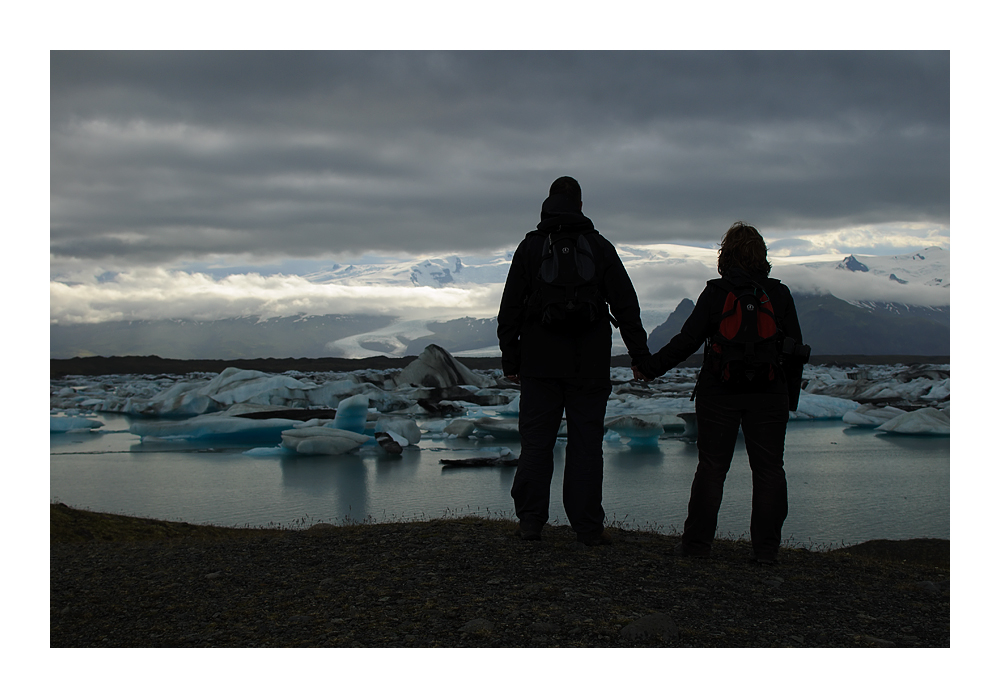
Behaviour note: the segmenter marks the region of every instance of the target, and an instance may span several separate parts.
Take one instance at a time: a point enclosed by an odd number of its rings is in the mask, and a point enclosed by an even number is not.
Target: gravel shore
[[[336,526],[321,524],[305,530],[226,529],[103,514],[50,505],[50,646],[59,647],[949,647],[949,542],[945,540],[879,541],[823,552],[784,548],[778,565],[763,566],[748,562],[748,542],[717,540],[711,560],[676,558],[670,554],[678,538],[650,532],[611,529],[614,545],[586,548],[567,527],[545,527],[542,542],[520,541],[511,522],[476,518]]]

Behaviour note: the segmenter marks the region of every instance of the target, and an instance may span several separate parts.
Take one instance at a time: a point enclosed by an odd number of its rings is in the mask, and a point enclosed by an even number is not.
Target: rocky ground
[[[717,541],[710,560],[675,558],[670,554],[678,538],[657,533],[612,529],[614,545],[590,548],[580,545],[567,527],[545,528],[542,542],[520,541],[510,521],[469,518],[383,524],[319,525],[303,530],[226,529],[99,514],[53,504],[50,509],[50,643],[52,647],[555,647],[950,647],[949,542],[944,540],[878,541],[831,551],[784,550],[776,567],[748,563],[749,545],[742,541]]]

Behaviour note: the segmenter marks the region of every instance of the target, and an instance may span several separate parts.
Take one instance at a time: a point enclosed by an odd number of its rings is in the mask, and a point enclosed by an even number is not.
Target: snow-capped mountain
[[[425,259],[380,263],[354,264],[345,265],[335,264],[328,269],[304,275],[305,279],[313,283],[335,283],[347,285],[422,286],[437,288],[477,284],[504,283],[513,251],[492,256],[480,257],[460,257],[455,255]]]
[[[851,272],[864,273],[885,277],[892,281],[904,285],[912,283],[928,286],[950,287],[950,253],[938,247],[931,247],[910,255],[882,256],[860,256],[850,255],[835,267]],[[806,267],[816,268],[816,264],[807,264]]]
[[[63,359],[78,355],[158,355],[167,358],[220,358],[401,356],[418,354],[430,342],[465,355],[496,355],[495,312],[514,251],[506,250],[480,256],[452,255],[420,259],[330,265],[321,270],[300,276],[308,285],[379,289],[384,296],[391,289],[472,289],[488,300],[478,318],[465,309],[436,307],[418,318],[388,301],[382,313],[301,314],[255,322],[244,317],[198,322],[177,319],[51,326],[50,356]],[[792,289],[806,340],[817,354],[897,354],[948,355],[950,348],[950,253],[942,248],[928,248],[909,255],[772,258],[773,274]],[[654,350],[679,328],[707,280],[715,277],[716,250],[661,243],[657,245],[618,245],[618,251],[634,283],[642,308],[642,316]],[[626,353],[616,331],[614,353]]]

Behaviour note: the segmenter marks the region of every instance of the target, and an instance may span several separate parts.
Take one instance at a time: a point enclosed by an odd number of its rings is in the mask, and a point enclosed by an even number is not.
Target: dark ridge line
[[[194,359],[172,359],[155,356],[137,356],[107,357],[98,356],[66,359],[50,359],[50,380],[72,375],[91,376],[133,374],[147,375],[152,374],[183,375],[191,373],[219,373],[229,367],[273,373],[283,373],[287,371],[314,372],[345,372],[359,370],[381,370],[403,368],[416,359],[416,356],[398,357],[381,356],[351,359],[333,357],[321,358]],[[841,367],[896,364],[910,365],[929,364],[950,364],[950,356],[882,355],[831,355],[811,357],[811,365],[829,365]],[[455,354],[455,358],[470,369],[479,370],[497,369],[501,368],[500,357],[463,357]],[[627,354],[612,357],[612,367],[626,367],[631,364]],[[701,356],[696,354],[680,365],[684,367],[700,366]]]

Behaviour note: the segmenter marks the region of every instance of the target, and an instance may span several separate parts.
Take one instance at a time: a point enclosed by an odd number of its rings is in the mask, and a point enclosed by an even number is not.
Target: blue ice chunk
[[[368,395],[360,394],[342,400],[338,405],[333,427],[337,429],[363,434],[365,433],[369,402]]]

